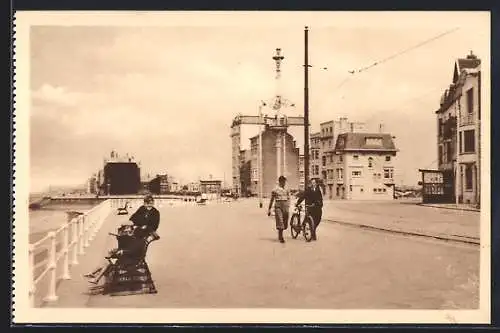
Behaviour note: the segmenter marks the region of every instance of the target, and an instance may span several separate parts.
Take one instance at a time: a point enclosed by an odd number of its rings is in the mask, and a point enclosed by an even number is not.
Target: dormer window
[[[379,138],[374,137],[370,138],[366,138],[365,140],[365,144],[368,146],[382,146],[382,138]]]

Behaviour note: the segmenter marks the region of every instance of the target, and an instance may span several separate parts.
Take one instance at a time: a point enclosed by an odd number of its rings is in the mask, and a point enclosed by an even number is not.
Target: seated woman
[[[144,199],[144,204],[140,207],[137,210],[129,219],[134,225],[140,227],[144,235],[148,235],[150,234],[156,239],[160,238],[156,232],[159,226],[160,218],[160,214],[158,210],[154,206],[154,199],[151,195],[147,195]]]
[[[102,277],[107,273],[112,264],[108,259],[115,258],[120,258],[125,255],[132,260],[144,255],[143,250],[145,247],[146,242],[160,239],[160,237],[156,232],[159,226],[160,214],[158,210],[154,207],[154,200],[151,195],[147,195],[144,199],[144,205],[138,208],[136,212],[128,219],[133,223],[133,227],[125,225],[121,227],[118,231],[120,235],[118,235],[118,249],[111,250],[106,258],[107,262],[92,272],[84,275],[85,277],[93,279],[88,282],[97,284]]]

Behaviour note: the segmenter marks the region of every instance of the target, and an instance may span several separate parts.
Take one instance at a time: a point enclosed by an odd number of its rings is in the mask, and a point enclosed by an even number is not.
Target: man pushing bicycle
[[[300,205],[304,199],[308,210],[308,214],[313,218],[314,222],[314,227],[312,231],[312,240],[316,240],[316,230],[318,226],[321,221],[322,215],[323,199],[321,191],[315,179],[311,179],[311,186],[299,195],[299,199],[297,201],[296,206]]]

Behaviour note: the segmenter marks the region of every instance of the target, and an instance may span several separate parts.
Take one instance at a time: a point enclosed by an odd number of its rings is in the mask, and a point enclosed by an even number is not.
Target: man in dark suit
[[[316,231],[318,226],[321,221],[322,215],[323,200],[322,193],[315,179],[311,179],[311,186],[298,196],[299,198],[296,204],[297,206],[301,204],[301,202],[305,200],[308,211],[310,215],[313,219],[315,224],[313,230],[312,240],[316,240]]]

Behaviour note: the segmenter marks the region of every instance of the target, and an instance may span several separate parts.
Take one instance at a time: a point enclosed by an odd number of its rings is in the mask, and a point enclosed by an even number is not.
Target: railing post
[[[69,229],[71,225],[71,223],[65,226],[63,230],[63,272],[61,277],[63,280],[67,280],[71,279],[69,268],[70,263],[69,260],[69,252],[70,248],[69,235]]]
[[[47,302],[52,302],[57,301],[58,297],[56,294],[56,285],[57,281],[56,270],[57,265],[56,260],[56,236],[55,232],[50,232],[49,235],[51,243],[49,254],[49,258],[48,265],[50,272],[49,290],[47,295],[44,300]]]
[[[90,217],[89,215],[85,215],[84,218],[83,241],[84,245],[83,243],[84,248],[85,248],[89,247],[90,243],[89,245],[90,224]]]
[[[79,217],[76,217],[73,221],[71,225],[72,225],[72,260],[71,264],[74,265],[78,265],[78,252],[79,248],[78,246],[79,242],[78,233],[79,221]]]
[[[79,226],[78,247],[80,256],[85,254],[84,249],[84,229],[85,215],[80,215]]]
[[[29,245],[29,260],[30,270],[29,268],[30,274],[30,279],[29,284],[30,282],[29,293],[29,301],[31,306],[34,307],[35,305],[35,294],[36,290],[35,277],[35,271],[34,249],[33,245]]]

